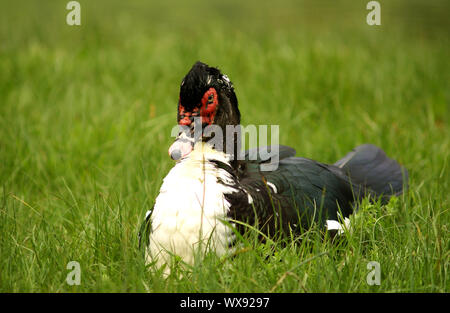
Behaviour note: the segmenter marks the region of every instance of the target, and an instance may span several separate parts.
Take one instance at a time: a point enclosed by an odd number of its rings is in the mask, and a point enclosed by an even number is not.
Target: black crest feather
[[[218,68],[212,67],[199,61],[197,61],[182,81],[180,89],[180,99],[181,103],[185,108],[186,110],[190,110],[199,104],[203,95],[209,88],[214,87],[219,92],[223,90],[234,95],[234,92],[232,84],[226,76],[222,74]]]

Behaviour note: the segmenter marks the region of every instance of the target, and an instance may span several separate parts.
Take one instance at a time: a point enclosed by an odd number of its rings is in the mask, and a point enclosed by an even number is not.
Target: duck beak
[[[174,160],[177,161],[182,159],[189,155],[192,151],[193,150],[194,142],[195,142],[193,137],[189,137],[185,132],[182,132],[175,140],[173,144],[170,147],[168,151],[169,156]]]

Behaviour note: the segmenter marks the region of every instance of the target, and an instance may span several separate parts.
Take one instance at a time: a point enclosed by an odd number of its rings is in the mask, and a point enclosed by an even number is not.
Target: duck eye
[[[210,94],[208,97],[208,103],[212,103],[214,98],[213,94]]]

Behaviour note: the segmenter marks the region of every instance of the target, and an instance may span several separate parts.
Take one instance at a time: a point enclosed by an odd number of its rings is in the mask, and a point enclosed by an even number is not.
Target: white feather
[[[253,200],[252,196],[248,193],[247,192],[248,199],[248,203],[251,204],[253,203]]]
[[[277,193],[277,189],[275,185],[272,183],[267,181],[267,185],[272,188],[273,192],[276,194]]]
[[[228,184],[233,184],[233,179],[228,172],[215,166],[210,160],[217,160],[229,164],[229,159],[227,155],[217,151],[202,143],[198,143],[188,157],[177,163],[165,177],[155,204],[151,219],[152,230],[147,254],[148,263],[155,259],[158,267],[170,261],[170,254],[178,255],[188,264],[194,264],[194,256],[196,252],[203,253],[212,248],[219,256],[228,251],[228,245],[233,239],[233,231],[221,220],[227,220],[227,215],[230,205],[225,198],[226,194],[237,192],[238,190],[217,182],[218,178]]]
[[[343,223],[341,223],[336,220],[326,220],[326,224],[327,230],[337,230],[337,234],[340,235],[344,233],[344,231],[349,230],[351,230],[350,219],[346,217],[345,217],[343,221]],[[339,216],[341,215],[339,214],[338,214]]]

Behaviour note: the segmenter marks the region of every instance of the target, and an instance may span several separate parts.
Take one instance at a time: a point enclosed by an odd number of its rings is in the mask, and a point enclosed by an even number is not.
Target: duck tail
[[[342,169],[350,179],[352,183],[363,187],[373,192],[378,196],[381,196],[385,199],[389,199],[393,195],[398,195],[408,188],[408,171],[395,160],[388,157],[383,150],[372,144],[364,144],[355,148],[344,157],[335,163],[334,165]]]

